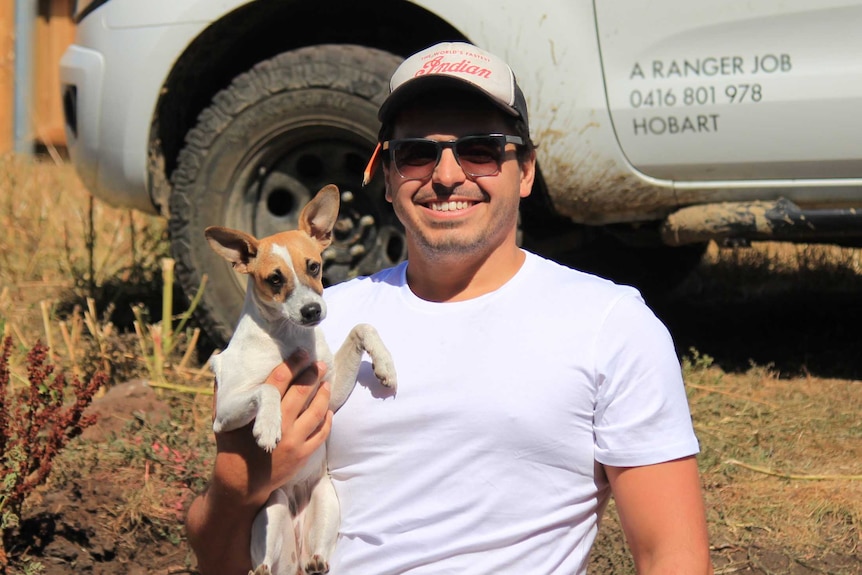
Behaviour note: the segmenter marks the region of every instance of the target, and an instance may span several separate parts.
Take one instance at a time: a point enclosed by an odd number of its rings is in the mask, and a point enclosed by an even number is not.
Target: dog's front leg
[[[337,410],[347,399],[354,387],[364,350],[370,355],[375,375],[384,386],[394,389],[397,383],[394,361],[375,328],[368,324],[359,324],[350,331],[347,338],[334,356],[335,379],[332,384],[330,407],[333,411]]]
[[[282,488],[273,491],[264,507],[255,518],[252,528],[251,543],[251,554],[252,564],[256,569],[248,575],[297,575],[298,568],[296,535],[290,510],[289,498]]]
[[[277,388],[268,384],[262,384],[251,389],[239,391],[235,390],[220,389],[217,398],[216,413],[213,425],[213,429],[215,433],[237,429],[254,420],[253,434],[260,446],[268,452],[272,451],[281,439],[281,412],[280,407],[281,397]]]

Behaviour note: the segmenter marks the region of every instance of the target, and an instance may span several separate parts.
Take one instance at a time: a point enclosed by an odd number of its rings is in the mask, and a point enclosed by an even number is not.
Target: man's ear
[[[388,202],[393,203],[393,197],[389,181],[389,175],[390,171],[388,166],[385,163],[381,162],[381,167],[383,171],[384,182],[385,190],[385,198]]]
[[[520,162],[520,188],[519,192],[521,198],[525,198],[531,194],[536,173],[536,155],[535,150],[531,150],[525,160]]]

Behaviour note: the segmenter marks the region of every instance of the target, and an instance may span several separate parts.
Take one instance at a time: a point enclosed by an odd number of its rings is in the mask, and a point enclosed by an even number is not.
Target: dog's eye
[[[267,283],[274,287],[278,287],[282,285],[283,279],[280,273],[277,271],[269,275],[266,279]]]
[[[321,271],[321,266],[320,262],[314,261],[312,260],[307,263],[307,273],[313,277],[317,277]]]

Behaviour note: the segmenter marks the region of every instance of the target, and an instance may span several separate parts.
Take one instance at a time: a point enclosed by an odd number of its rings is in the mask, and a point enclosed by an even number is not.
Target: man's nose
[[[432,178],[434,182],[449,187],[461,183],[466,179],[466,175],[456,159],[453,150],[448,148],[444,148],[441,153],[441,158],[433,173]]]

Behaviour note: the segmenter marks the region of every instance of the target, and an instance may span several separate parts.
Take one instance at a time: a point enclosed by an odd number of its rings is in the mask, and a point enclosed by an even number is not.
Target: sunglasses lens
[[[392,156],[397,170],[405,179],[423,179],[433,172],[438,156],[438,147],[434,142],[417,140],[400,142],[396,144],[392,151]]]
[[[482,136],[478,137],[468,137],[460,139],[456,146],[456,153],[461,167],[469,174],[473,176],[483,176],[495,174],[499,171],[500,167],[504,143],[498,138]]]
[[[443,148],[452,148],[460,166],[466,174],[472,177],[489,176],[499,173],[505,150],[506,142],[518,140],[512,136],[488,135],[466,136],[454,141],[444,142],[422,139],[390,140],[387,144],[391,154],[391,159],[397,171],[406,180],[422,180],[432,175],[441,155]]]

